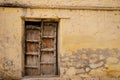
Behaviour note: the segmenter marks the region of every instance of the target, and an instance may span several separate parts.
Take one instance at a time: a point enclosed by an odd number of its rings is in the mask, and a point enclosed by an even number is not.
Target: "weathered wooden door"
[[[57,48],[57,41],[56,43],[57,36],[56,38],[57,34],[57,23],[55,22],[47,22],[41,21],[43,22],[26,22],[25,29],[26,36],[25,41],[26,41],[25,44],[26,47],[25,52],[25,75],[30,76],[53,76],[57,74],[57,50],[56,46]]]

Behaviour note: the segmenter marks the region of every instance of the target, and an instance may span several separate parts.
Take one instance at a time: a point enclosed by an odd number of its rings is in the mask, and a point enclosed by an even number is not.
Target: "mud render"
[[[5,80],[120,80],[120,0],[96,0],[93,2],[89,0],[71,0],[71,2],[68,0],[55,0],[57,1],[50,0],[46,0],[42,1],[36,0],[25,1],[17,0],[12,1],[8,0],[0,0],[0,79]],[[46,52],[51,52],[51,57],[53,51],[57,56],[53,59],[56,65],[54,69],[52,68],[47,69],[47,66],[42,68],[41,67],[42,71],[36,70],[41,74],[36,76],[32,76],[29,72],[33,71],[32,68],[37,69],[35,65],[29,66],[28,65],[26,69],[26,65],[33,61],[29,61],[33,59],[34,64],[36,63],[36,57],[31,59],[27,62],[25,55],[27,55],[27,51],[35,51],[28,46],[28,49],[25,53],[25,45],[27,45],[27,42],[25,42],[25,33],[28,34],[28,37],[32,40],[31,36],[35,36],[37,32],[33,31],[33,33],[27,33],[26,25],[30,26],[32,23],[32,26],[36,26],[36,25],[40,27],[40,35],[44,33],[44,29],[46,25],[52,26],[54,22],[58,22],[56,30],[52,32],[56,32],[56,37],[52,35],[50,36],[44,36],[39,38],[42,42],[40,41],[41,45],[43,43],[46,48],[43,37],[47,41],[52,43],[47,45],[55,44],[57,46],[52,46],[55,48],[55,52],[48,48],[48,51],[43,50],[40,47],[38,51],[40,54],[45,51],[45,54],[49,54]],[[38,36],[32,43],[29,39],[29,42],[34,45],[40,42],[37,42]],[[45,55],[44,54],[44,58],[39,58],[44,61],[45,61],[50,57]],[[45,74],[54,74],[54,76],[42,76]],[[57,72],[55,74],[50,72],[49,73],[50,69]],[[28,54],[33,56],[33,52]],[[46,30],[45,34],[49,35]],[[54,40],[53,43],[49,40]],[[43,33],[41,32],[43,27]],[[52,31],[50,27],[50,33]],[[36,55],[38,54],[34,54],[34,56]],[[32,70],[26,70],[30,69]]]

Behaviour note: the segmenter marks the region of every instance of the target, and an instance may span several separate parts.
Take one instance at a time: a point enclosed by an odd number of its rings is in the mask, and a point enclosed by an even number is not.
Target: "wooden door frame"
[[[60,19],[56,18],[34,18],[26,17],[22,17],[22,74],[21,72],[23,78],[25,75],[25,21],[33,21],[31,22],[37,21],[41,21],[39,22],[44,21],[57,22],[58,23],[57,28],[57,32],[56,36],[57,34],[56,39],[57,44],[56,47],[56,54],[57,52],[56,57],[56,59],[57,63],[56,61],[57,66],[56,71],[57,69],[57,73],[56,76],[60,76],[60,72],[59,63],[60,62],[59,55],[59,48],[58,50],[59,46],[58,47],[59,43],[59,40],[58,42],[59,36],[58,38],[59,34],[59,25]]]

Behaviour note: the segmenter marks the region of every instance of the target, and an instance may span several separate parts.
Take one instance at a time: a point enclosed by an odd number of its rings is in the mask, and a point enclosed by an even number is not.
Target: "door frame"
[[[60,43],[59,38],[59,34],[60,36],[59,31],[59,27],[60,19],[56,18],[35,18],[25,17],[21,17],[22,19],[22,30],[21,28],[22,32],[22,38],[21,36],[22,40],[22,58],[21,56],[22,65],[21,63],[22,68],[22,72],[21,73],[22,77],[23,77],[27,76],[25,74],[25,21],[34,21],[32,22],[37,21],[41,21],[39,22],[44,21],[57,22],[58,23],[57,28],[57,32],[56,41],[57,45],[56,46],[56,66],[57,74],[54,76],[60,76],[60,70],[59,65],[60,61],[59,56],[60,56],[59,51],[59,41]]]

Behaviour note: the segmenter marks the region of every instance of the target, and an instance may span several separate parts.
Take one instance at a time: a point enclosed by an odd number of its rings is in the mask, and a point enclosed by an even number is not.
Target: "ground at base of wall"
[[[113,77],[115,78],[112,77],[102,76],[100,77],[86,77],[88,78],[82,77],[70,77],[66,78],[68,77],[64,78],[55,78],[57,77],[53,78],[24,78],[20,80],[120,80],[120,77],[115,77],[117,78]]]
[[[46,77],[48,78],[44,77],[40,78],[42,77],[24,77],[21,79],[4,79],[0,78],[0,80],[120,80],[120,77],[115,77],[101,76],[87,77],[83,77],[75,76],[77,77],[73,76],[68,76],[70,77],[61,77],[63,78],[57,77]]]

